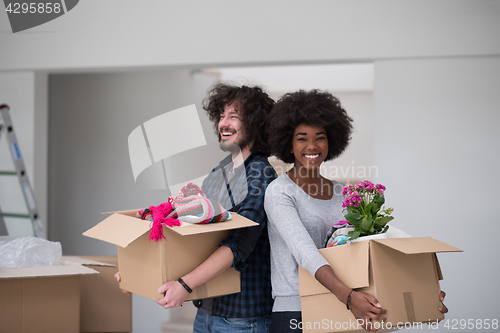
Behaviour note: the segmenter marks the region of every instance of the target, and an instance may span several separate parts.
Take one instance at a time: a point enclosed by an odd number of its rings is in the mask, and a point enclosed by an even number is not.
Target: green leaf
[[[348,233],[352,236],[351,237],[350,239],[352,240],[356,239],[360,236],[360,232],[358,231],[353,231],[351,235],[351,231]]]
[[[366,210],[367,213],[373,215],[371,216],[376,216],[377,212],[379,211],[380,207],[378,207],[376,202],[372,202],[367,205],[365,210]]]
[[[356,208],[357,207],[350,206],[348,206],[346,207],[348,212],[351,213],[356,213],[358,212]]]
[[[385,198],[383,194],[377,194],[374,198],[374,202],[377,208],[376,213],[382,207],[385,202]]]
[[[372,219],[371,216],[367,215],[368,216],[364,216],[362,221],[360,225],[361,229],[365,231],[369,230],[372,223]]]
[[[383,226],[387,224],[390,221],[394,219],[394,217],[392,216],[384,216],[382,217],[377,220],[376,219],[376,224]]]
[[[357,211],[355,212],[354,212],[351,214],[355,217],[354,218],[361,220],[363,217],[363,215]]]
[[[358,225],[362,222],[361,215],[359,214],[355,214],[349,213],[345,215],[345,219],[349,221],[352,225],[356,226]]]
[[[381,205],[385,203],[385,198],[383,194],[376,194],[374,198],[374,202],[376,202]]]

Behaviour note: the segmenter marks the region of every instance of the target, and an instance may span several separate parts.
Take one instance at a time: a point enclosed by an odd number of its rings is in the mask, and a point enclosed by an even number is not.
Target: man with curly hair
[[[199,307],[196,317],[193,332],[248,332],[248,328],[253,328],[253,332],[268,332],[272,303],[270,277],[269,240],[267,230],[267,218],[264,208],[264,195],[267,185],[278,176],[267,160],[270,151],[267,140],[266,128],[267,118],[275,102],[259,87],[237,86],[222,83],[218,83],[210,89],[203,105],[214,125],[215,131],[219,139],[221,149],[230,153],[212,172],[203,183],[202,188],[208,197],[217,201],[225,208],[257,222],[259,226],[234,230],[221,242],[221,246],[204,262],[191,272],[182,277],[182,283],[173,280],[160,287],[159,293],[166,292],[165,297],[156,302],[165,308],[169,308],[181,305],[188,295],[189,291],[203,284],[232,267],[241,272],[241,293],[194,302]]]

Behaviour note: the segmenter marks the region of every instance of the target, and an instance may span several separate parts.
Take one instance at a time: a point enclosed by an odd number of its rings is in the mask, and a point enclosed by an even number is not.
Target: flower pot
[[[361,236],[354,240],[352,240],[352,242],[356,242],[360,241],[376,239],[382,239],[389,238],[387,233],[379,233],[379,234],[363,236]]]

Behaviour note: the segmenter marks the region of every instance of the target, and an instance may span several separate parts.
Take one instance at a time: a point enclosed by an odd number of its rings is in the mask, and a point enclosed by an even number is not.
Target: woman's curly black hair
[[[352,125],[352,120],[342,107],[340,101],[330,93],[317,90],[306,91],[300,90],[300,91],[283,95],[275,105],[269,118],[268,127],[269,142],[271,149],[271,154],[274,155],[285,163],[293,163],[295,159],[293,153],[291,153],[292,147],[293,135],[297,126],[303,124],[324,127],[327,135],[329,151],[325,161],[338,157],[347,147],[351,137]]]
[[[207,97],[203,101],[203,108],[207,111],[209,118],[214,124],[215,133],[218,135],[220,141],[220,134],[218,130],[219,119],[225,105],[230,105],[234,103],[235,108],[239,111],[239,115],[243,125],[246,136],[254,141],[250,149],[251,153],[259,153],[269,157],[270,151],[266,129],[267,120],[272,108],[275,103],[261,87],[255,86],[251,87],[245,86],[237,86],[222,82],[218,82],[209,89]]]

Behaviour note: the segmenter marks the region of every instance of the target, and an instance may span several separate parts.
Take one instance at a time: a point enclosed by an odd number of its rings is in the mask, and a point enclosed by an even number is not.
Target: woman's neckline
[[[331,197],[326,199],[316,198],[308,193],[300,186],[289,176],[287,172],[285,172],[286,177],[306,195],[311,198],[316,200],[325,201],[329,201],[333,199],[334,197],[334,182],[326,178],[325,179],[331,183],[332,188],[332,192]]]

